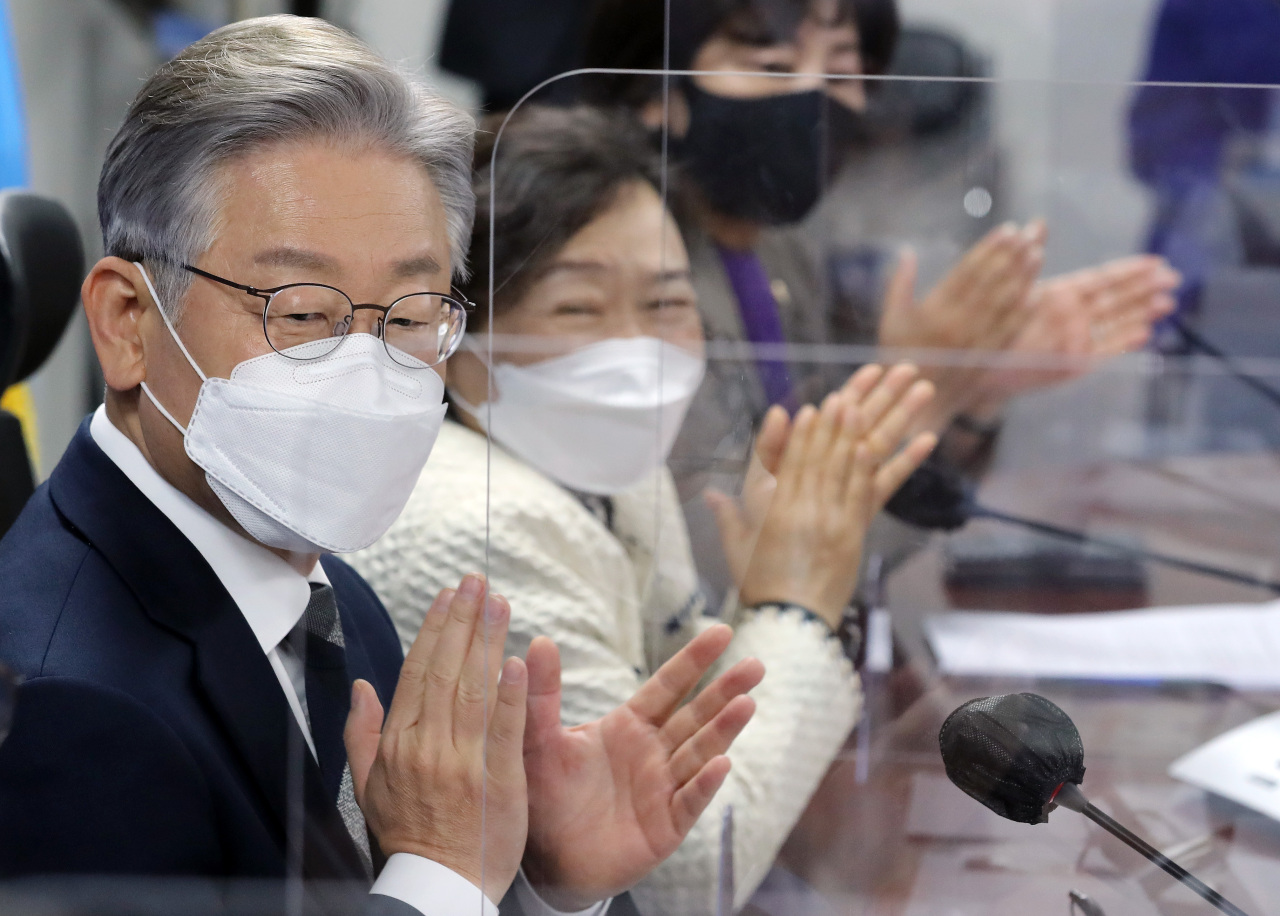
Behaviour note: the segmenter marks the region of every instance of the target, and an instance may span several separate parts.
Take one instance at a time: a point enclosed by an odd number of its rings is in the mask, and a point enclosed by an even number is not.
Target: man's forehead
[[[331,275],[355,264],[400,277],[433,275],[446,272],[450,257],[447,217],[440,197],[426,169],[406,157],[315,142],[269,147],[228,166],[225,177],[219,241],[260,266],[313,271]]]
[[[253,262],[257,265],[267,267],[295,268],[325,273],[340,272],[343,266],[338,258],[323,252],[288,246],[276,246],[260,250],[253,255]],[[390,258],[387,265],[388,272],[397,277],[432,276],[446,272],[445,268],[430,251],[424,250],[419,253]]]
[[[262,210],[276,210],[284,214],[304,210],[311,218],[329,215],[426,215],[432,204],[439,205],[439,195],[426,169],[411,159],[373,151],[363,152],[315,143],[271,147],[227,164],[223,184],[224,197],[242,204],[258,202]]]

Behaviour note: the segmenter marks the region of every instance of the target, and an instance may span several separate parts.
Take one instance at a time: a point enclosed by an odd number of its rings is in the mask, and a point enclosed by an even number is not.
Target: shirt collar
[[[164,479],[152,466],[133,442],[109,420],[103,404],[94,412],[89,431],[96,444],[125,475],[178,529],[204,557],[247,621],[264,652],[271,652],[300,620],[310,599],[309,582],[330,583],[321,565],[317,563],[311,575],[304,577],[280,557],[264,547],[229,528]]]

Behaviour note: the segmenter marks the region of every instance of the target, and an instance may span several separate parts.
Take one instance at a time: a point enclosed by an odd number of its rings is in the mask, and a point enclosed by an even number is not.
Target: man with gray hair
[[[713,628],[676,656],[622,708],[577,730],[560,726],[559,660],[553,650],[503,660],[510,607],[476,574],[436,596],[407,658],[377,596],[336,554],[364,548],[383,534],[407,501],[443,420],[443,363],[461,340],[468,308],[449,283],[463,272],[472,215],[470,118],[402,75],[350,35],[320,21],[278,16],[231,25],[194,44],[145,83],[108,151],[98,191],[106,256],[91,269],[81,293],[108,394],[0,545],[0,641],[24,679],[11,736],[0,752],[0,878],[69,874],[283,880],[285,890],[336,880],[372,889],[367,907],[389,912],[492,913],[513,886],[512,907],[533,913],[598,912],[674,850],[727,775],[726,749],[750,717],[759,663],[743,661],[683,706],[681,702],[729,642],[727,628]]]

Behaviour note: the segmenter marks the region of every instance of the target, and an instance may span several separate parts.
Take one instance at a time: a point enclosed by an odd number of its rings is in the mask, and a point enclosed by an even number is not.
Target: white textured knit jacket
[[[568,725],[597,719],[625,702],[654,670],[706,625],[687,533],[668,472],[613,498],[612,530],[576,497],[484,437],[456,423],[446,422],[408,505],[391,530],[377,544],[349,558],[385,602],[406,647],[411,643],[434,596],[469,572],[487,572],[493,590],[507,597],[513,611],[507,652],[523,655],[535,635],[547,635],[559,645],[563,664],[563,718]],[[716,910],[722,812],[734,806],[735,903],[741,907],[757,886],[855,722],[862,703],[857,677],[839,645],[822,624],[790,612],[746,610],[734,616],[735,636],[717,670],[752,655],[764,662],[767,675],[754,692],[757,713],[730,750],[732,769],[723,787],[676,853],[632,890],[636,903],[646,916],[708,916]]]

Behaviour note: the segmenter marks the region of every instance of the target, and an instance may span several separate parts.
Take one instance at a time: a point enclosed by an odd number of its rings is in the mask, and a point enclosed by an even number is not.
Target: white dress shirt
[[[311,593],[309,582],[330,583],[320,564],[305,577],[267,548],[231,530],[174,487],[155,470],[132,441],[112,424],[101,405],[91,419],[90,432],[95,442],[137,488],[173,523],[204,557],[245,618],[272,667],[314,758],[315,748],[304,707],[305,677],[295,654],[280,651],[280,644],[304,615]],[[417,855],[397,852],[390,857],[370,892],[393,897],[430,916],[477,916],[497,916],[498,908],[474,884],[441,864]],[[516,893],[527,913],[549,916],[579,916],[559,913],[540,900],[521,872],[517,878]],[[609,900],[582,911],[581,916],[603,916]]]

